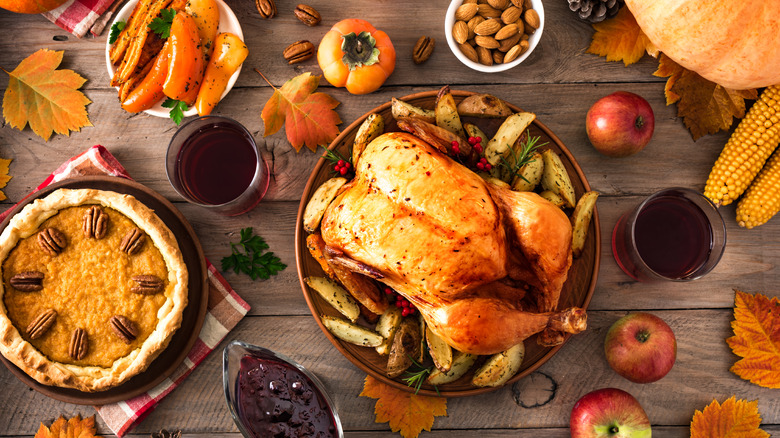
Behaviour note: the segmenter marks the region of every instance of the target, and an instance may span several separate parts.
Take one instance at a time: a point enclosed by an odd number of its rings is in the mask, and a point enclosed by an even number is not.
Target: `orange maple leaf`
[[[614,17],[592,25],[595,30],[592,40],[587,52],[600,56],[605,56],[608,61],[623,61],[625,66],[635,63],[647,52],[656,57],[657,50],[639,26],[628,8],[621,8],[618,14]]]
[[[35,134],[47,141],[54,132],[68,136],[70,131],[79,131],[81,127],[92,126],[88,118],[86,107],[91,102],[83,93],[77,90],[87,81],[73,70],[56,70],[62,60],[64,52],[41,49],[26,58],[11,72],[3,69],[10,77],[3,101],[3,117],[12,126],[22,131],[28,123]]]
[[[94,416],[83,419],[78,415],[67,420],[61,416],[48,428],[41,423],[39,429],[33,438],[102,438],[96,437],[95,420]]]
[[[4,188],[8,182],[12,177],[8,175],[9,171],[9,166],[12,160],[10,159],[0,159],[0,188]],[[0,190],[0,201],[7,199],[6,195]]]
[[[761,418],[757,406],[757,401],[750,402],[743,400],[736,400],[734,395],[721,405],[715,400],[702,411],[696,410],[691,422],[691,438],[767,438],[771,436],[760,428]]]
[[[340,103],[327,94],[315,91],[318,87],[320,76],[314,76],[309,71],[287,81],[280,89],[274,88],[274,93],[264,106],[261,116],[265,124],[264,137],[276,133],[281,127],[285,125],[287,139],[298,153],[304,145],[315,153],[319,145],[326,146],[338,136],[339,132],[337,125],[342,123],[338,115],[334,110]]]
[[[751,295],[737,290],[735,297],[734,320],[731,325],[735,335],[726,340],[735,355],[743,357],[733,365],[730,370],[741,378],[763,387],[774,388],[780,388],[780,302],[777,297],[769,298],[760,294]]]
[[[668,77],[665,88],[667,104],[677,103],[678,115],[682,119],[695,141],[704,135],[713,133],[730,128],[735,117],[739,119],[744,117],[746,109],[745,99],[755,100],[758,96],[756,89],[740,90],[734,90],[726,88],[706,79],[694,72],[683,68],[666,55],[661,54],[659,58],[659,67],[653,74],[658,77]]]
[[[436,416],[447,416],[447,402],[445,397],[431,397],[418,395],[394,388],[367,375],[364,385],[364,389],[359,395],[377,399],[375,407],[376,423],[389,422],[392,432],[399,432],[405,438],[416,438],[424,430],[430,431]]]

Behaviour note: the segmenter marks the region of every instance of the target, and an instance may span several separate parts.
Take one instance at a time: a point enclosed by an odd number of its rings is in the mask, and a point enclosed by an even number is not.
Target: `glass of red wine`
[[[243,125],[232,119],[220,116],[202,116],[194,119],[181,126],[174,135],[168,147],[166,159],[166,170],[169,181],[177,192],[189,202],[208,208],[228,216],[235,216],[249,211],[259,203],[267,190],[270,178],[268,167],[259,152],[253,137]]]
[[[636,280],[646,282],[669,280],[674,281],[690,281],[701,277],[711,271],[720,260],[726,246],[726,233],[725,224],[715,205],[702,194],[688,188],[667,188],[653,194],[626,213],[618,220],[612,234],[612,247],[615,260],[622,270]]]

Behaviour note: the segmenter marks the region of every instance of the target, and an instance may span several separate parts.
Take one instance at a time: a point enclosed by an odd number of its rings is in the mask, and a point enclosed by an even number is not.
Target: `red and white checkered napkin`
[[[94,35],[99,36],[123,0],[68,0],[61,6],[53,10],[43,13],[42,15],[65,30],[80,38],[91,31]]]
[[[207,259],[209,292],[206,318],[198,339],[190,352],[181,365],[164,381],[148,392],[127,400],[112,404],[94,407],[98,413],[117,436],[122,437],[145,418],[163,398],[178,386],[205,358],[238,323],[251,308],[231,287],[211,263]],[[102,146],[98,145],[67,161],[56,170],[39,186],[31,194],[57,181],[87,175],[108,175],[131,179],[123,166]],[[0,221],[10,213],[9,209],[0,215]]]

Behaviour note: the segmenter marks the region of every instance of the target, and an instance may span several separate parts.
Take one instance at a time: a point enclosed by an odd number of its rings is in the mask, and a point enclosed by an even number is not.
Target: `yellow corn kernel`
[[[713,167],[706,183],[704,194],[717,205],[728,205],[742,195],[762,168],[764,164],[780,142],[780,129],[775,125],[780,115],[780,84],[765,89],[732,134]]]
[[[749,229],[763,224],[780,211],[780,152],[775,152],[750,185],[737,205],[736,218],[739,226]]]

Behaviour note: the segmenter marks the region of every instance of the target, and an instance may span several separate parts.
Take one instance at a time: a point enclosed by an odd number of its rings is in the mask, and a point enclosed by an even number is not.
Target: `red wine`
[[[253,179],[258,166],[258,158],[253,141],[246,132],[235,126],[222,122],[216,123],[202,127],[185,140],[178,157],[180,173],[178,177],[183,187],[191,197],[202,204],[221,205],[238,198],[249,186]]]
[[[678,196],[660,196],[647,204],[637,217],[634,230],[635,243],[639,254],[644,263],[655,272],[667,278],[682,278],[698,270],[707,260],[712,248],[713,232],[707,217],[700,207],[689,200]]]

